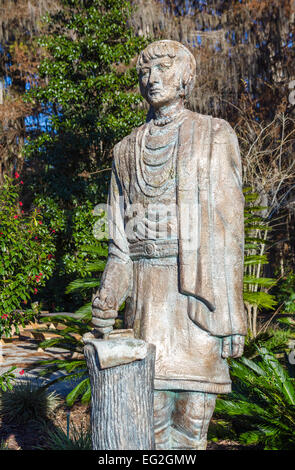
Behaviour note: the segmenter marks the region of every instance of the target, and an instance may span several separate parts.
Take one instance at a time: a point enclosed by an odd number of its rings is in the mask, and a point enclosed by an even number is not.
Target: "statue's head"
[[[167,40],[162,40],[149,44],[140,54],[137,63],[137,70],[139,75],[139,79],[141,94],[148,102],[152,107],[157,108],[166,105],[181,99],[187,99],[193,89],[196,75],[196,63],[193,55],[187,48],[177,41]]]

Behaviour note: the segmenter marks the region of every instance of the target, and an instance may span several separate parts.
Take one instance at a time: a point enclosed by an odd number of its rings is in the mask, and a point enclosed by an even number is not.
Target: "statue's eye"
[[[171,64],[167,63],[160,63],[162,64],[158,64],[158,67],[160,71],[164,71],[168,69],[169,67],[170,69]]]

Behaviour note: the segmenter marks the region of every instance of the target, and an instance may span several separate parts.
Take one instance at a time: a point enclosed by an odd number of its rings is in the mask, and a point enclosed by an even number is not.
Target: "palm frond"
[[[104,247],[101,243],[96,243],[98,244],[86,245],[81,246],[80,251],[83,252],[87,253],[94,254],[101,257],[107,257],[108,255],[108,247]]]
[[[75,316],[78,318],[82,319],[82,318],[86,320],[86,319],[90,321],[92,316],[92,302],[89,302],[82,306],[77,310],[76,309]]]
[[[256,358],[252,360],[244,357],[240,359],[233,359],[229,361],[234,390],[227,398],[218,398],[216,404],[216,413],[217,417],[228,421],[237,432],[238,440],[244,444],[261,444],[266,449],[295,449],[295,381],[289,376],[287,371],[279,362],[275,355],[265,348],[256,346],[257,354]]]
[[[90,388],[90,383],[89,378],[87,378],[83,380],[68,394],[66,398],[66,402],[68,406],[73,406],[73,405],[81,395],[84,397],[86,392],[87,394],[86,396],[90,398],[91,396],[91,392],[89,392]],[[85,397],[84,399],[84,404],[85,402]]]
[[[88,289],[98,287],[100,283],[99,279],[93,278],[81,278],[83,279],[78,279],[73,281],[68,285],[66,289],[66,293],[70,293],[74,292],[79,291],[82,289]]]

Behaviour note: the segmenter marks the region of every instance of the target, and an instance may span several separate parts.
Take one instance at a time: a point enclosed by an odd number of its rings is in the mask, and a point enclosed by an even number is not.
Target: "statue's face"
[[[152,59],[142,66],[139,77],[140,87],[142,94],[149,104],[156,108],[175,102],[183,95],[182,76],[182,69],[180,61],[178,61],[176,56],[173,60],[168,56]]]

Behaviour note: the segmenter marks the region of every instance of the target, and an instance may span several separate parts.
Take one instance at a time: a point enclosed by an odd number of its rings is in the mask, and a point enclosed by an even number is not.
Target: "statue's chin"
[[[160,93],[162,92],[158,92],[147,96],[147,100],[150,105],[155,110],[159,109],[160,108],[169,106],[177,103],[178,102],[183,100],[182,95],[181,97],[180,93],[175,93],[175,95],[170,94],[170,96],[162,96],[165,95]]]
[[[169,100],[162,98],[164,97],[151,96],[153,97],[149,97],[148,101],[151,106],[156,110],[164,106],[169,106],[171,103],[172,105],[173,100]]]

